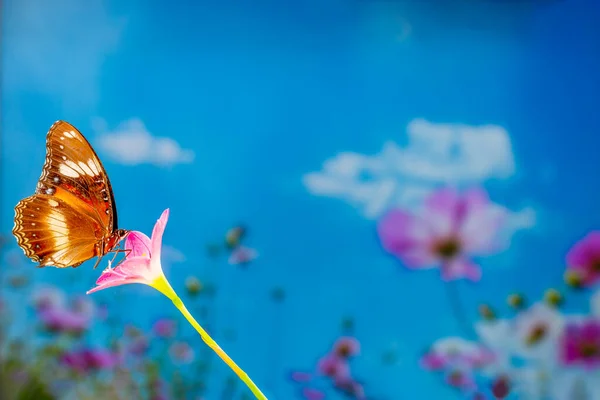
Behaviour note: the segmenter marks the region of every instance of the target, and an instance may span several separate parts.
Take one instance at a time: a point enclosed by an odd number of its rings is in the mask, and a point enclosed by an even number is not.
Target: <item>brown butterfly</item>
[[[48,131],[46,139],[46,157],[41,176],[37,184],[35,194],[20,201],[15,208],[15,224],[12,232],[27,257],[39,263],[39,267],[54,266],[59,268],[76,267],[94,257],[98,257],[95,268],[105,254],[112,252],[118,253],[124,250],[116,249],[121,241],[130,231],[118,229],[116,204],[109,179],[103,166],[90,144],[76,128],[64,121],[56,121]]]

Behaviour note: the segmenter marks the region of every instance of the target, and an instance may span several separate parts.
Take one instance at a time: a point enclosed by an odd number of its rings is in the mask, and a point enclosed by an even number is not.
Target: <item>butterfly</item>
[[[119,243],[129,234],[128,230],[118,229],[116,205],[110,181],[104,168],[97,155],[89,143],[75,127],[64,121],[56,121],[49,130],[46,139],[46,156],[41,175],[38,181],[35,194],[20,201],[15,207],[14,227],[12,232],[26,256],[34,262],[39,263],[38,267],[54,266],[59,268],[76,267],[94,257],[98,257],[95,269],[104,255],[112,252],[117,253],[125,250],[118,249]]]

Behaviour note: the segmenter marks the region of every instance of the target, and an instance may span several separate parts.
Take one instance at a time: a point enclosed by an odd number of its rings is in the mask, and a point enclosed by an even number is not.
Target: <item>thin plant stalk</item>
[[[186,319],[196,330],[200,335],[203,341],[226,363],[247,386],[258,400],[268,400],[267,398],[250,378],[227,354],[212,338],[202,327],[189,312],[182,301],[177,295],[164,275],[155,281],[152,286],[158,290],[171,300],[175,306],[182,314]]]

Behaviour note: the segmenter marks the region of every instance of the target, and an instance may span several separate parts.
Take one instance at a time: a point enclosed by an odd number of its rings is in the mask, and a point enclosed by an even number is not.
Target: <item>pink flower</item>
[[[91,372],[96,370],[109,369],[118,364],[119,358],[117,354],[104,350],[92,350],[86,349],[86,350],[70,352],[63,355],[61,361],[63,364],[81,373]]]
[[[589,286],[597,283],[600,279],[600,230],[591,232],[578,242],[574,244],[567,254],[566,259],[568,267],[568,271],[575,273],[577,275],[579,283],[584,286]]]
[[[88,294],[111,287],[134,283],[140,283],[155,287],[166,282],[160,261],[162,240],[163,235],[168,219],[170,209],[166,209],[156,223],[153,230],[151,239],[141,232],[133,231],[127,236],[125,244],[125,249],[130,251],[125,260],[115,268],[111,268],[110,263],[108,268],[104,270],[96,282],[96,287],[88,291]]]
[[[510,394],[511,388],[511,383],[509,377],[504,375],[501,375],[495,379],[492,383],[491,390],[496,399],[500,400],[506,398]]]
[[[292,371],[289,376],[292,381],[300,383],[304,383],[308,382],[312,379],[312,375],[310,373],[298,371]]]
[[[194,361],[195,353],[188,343],[184,342],[177,342],[172,344],[169,348],[169,353],[173,361],[180,364],[188,364]]]
[[[254,249],[242,246],[239,246],[233,250],[228,260],[229,264],[234,265],[245,265],[249,263],[258,257],[258,252]]]
[[[88,317],[65,308],[57,308],[45,309],[40,312],[38,316],[44,328],[50,332],[74,334],[75,335],[83,333],[88,327],[90,321]]]
[[[346,394],[350,396],[354,399],[358,399],[360,400],[365,399],[365,394],[363,386],[360,383],[349,377],[339,378],[334,381],[334,387]]]
[[[321,391],[316,389],[310,388],[303,388],[302,391],[302,395],[304,399],[309,400],[321,400],[325,398],[325,394]]]
[[[96,310],[96,306],[89,298],[82,296],[76,296],[72,301],[72,305],[71,307],[73,311],[81,315],[83,315],[89,318],[93,317]]]
[[[66,302],[64,294],[61,290],[55,287],[51,286],[45,286],[35,291],[32,300],[33,304],[35,308],[38,312],[42,310],[61,307],[65,306]]]
[[[460,194],[457,190],[446,188],[433,193],[426,199],[422,213],[416,214],[401,210],[392,210],[378,223],[378,233],[384,249],[401,260],[407,268],[418,269],[440,267],[444,281],[464,277],[477,282],[481,276],[480,268],[471,260],[471,256],[487,255],[499,251],[498,232],[504,223],[506,214],[501,208],[490,203],[487,194],[482,189],[473,189]]]
[[[465,370],[459,368],[450,370],[446,376],[445,380],[447,384],[451,386],[459,389],[466,390],[474,389],[476,386],[472,375]]]
[[[561,350],[560,354],[562,362],[567,365],[581,364],[588,368],[598,368],[600,365],[600,321],[596,320],[589,320],[578,323],[569,323],[565,328],[561,341]]]
[[[163,338],[170,338],[174,336],[176,332],[176,325],[175,321],[167,318],[163,318],[155,322],[152,329],[156,336]]]
[[[350,337],[340,337],[335,343],[333,347],[333,353],[342,358],[347,358],[353,356],[358,355],[360,350],[360,344],[356,338]]]
[[[432,351],[430,351],[421,357],[420,361],[421,367],[427,370],[436,371],[444,369],[448,365],[448,361],[446,357],[442,354]]]
[[[317,366],[317,371],[324,376],[329,377],[334,379],[343,377],[344,378],[350,376],[349,366],[345,360],[333,354],[327,354],[318,361]]]
[[[150,347],[149,341],[147,337],[143,335],[141,335],[131,338],[127,347],[127,351],[131,354],[136,356],[140,356],[147,352]]]

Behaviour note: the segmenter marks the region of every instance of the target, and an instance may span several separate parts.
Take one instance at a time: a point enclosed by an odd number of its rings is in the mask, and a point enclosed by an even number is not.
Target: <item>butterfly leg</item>
[[[119,253],[125,253],[125,257],[118,262],[114,267],[116,267],[120,264],[127,258],[131,251],[131,249],[113,249],[115,250],[110,251],[114,253],[114,255],[111,261],[111,265],[113,263]]]
[[[99,256],[96,261],[95,265],[94,265],[93,269],[96,269],[103,257],[101,256]]]

